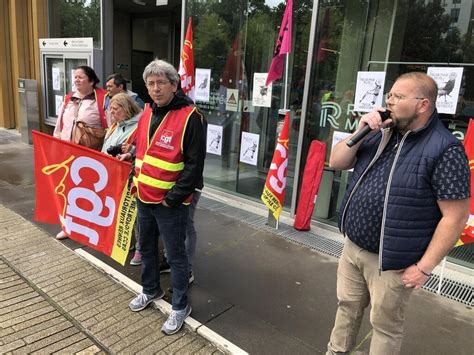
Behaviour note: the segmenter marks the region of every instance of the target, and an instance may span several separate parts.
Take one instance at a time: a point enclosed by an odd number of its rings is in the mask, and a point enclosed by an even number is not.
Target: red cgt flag
[[[280,79],[282,76],[285,57],[285,54],[290,53],[292,49],[292,26],[293,4],[293,0],[287,0],[287,4],[280,28],[279,34],[276,42],[272,60],[265,85],[268,86],[274,81]]]
[[[127,182],[131,164],[118,160],[99,152],[55,138],[33,130],[36,194],[35,220],[46,223],[61,224],[62,228],[72,239],[110,256],[124,266],[130,244],[130,240],[136,215],[135,199],[129,193]]]
[[[275,219],[278,220],[283,207],[286,189],[286,182],[289,148],[289,112],[287,112],[285,118],[282,130],[279,136],[270,168],[267,176],[265,185],[261,197],[262,200],[265,204],[272,212]]]
[[[470,211],[470,215],[468,221],[462,234],[456,245],[457,246],[463,245],[465,244],[474,243],[474,119],[471,118],[468,127],[464,141],[464,145],[467,156],[468,157],[471,176],[471,188]]]
[[[190,97],[194,102],[195,98],[194,90],[195,92],[195,80],[194,65],[193,42],[192,17],[189,17],[187,30],[185,39],[181,55],[178,73],[179,73],[181,82],[181,86],[184,93]]]

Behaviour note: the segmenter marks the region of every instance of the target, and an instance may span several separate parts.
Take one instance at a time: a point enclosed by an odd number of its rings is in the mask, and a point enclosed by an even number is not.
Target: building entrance
[[[165,5],[157,5],[158,2],[137,0],[133,1],[121,0],[114,0],[113,5],[113,65],[112,72],[119,73],[131,80],[131,90],[139,94],[146,102],[150,102],[142,77],[143,70],[148,63],[156,57],[167,61],[178,67],[179,61],[181,22],[181,0],[160,1]]]

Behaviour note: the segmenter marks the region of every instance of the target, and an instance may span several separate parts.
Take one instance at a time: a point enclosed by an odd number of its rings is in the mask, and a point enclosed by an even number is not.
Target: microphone
[[[366,125],[356,134],[350,139],[346,142],[347,147],[351,147],[358,143],[358,142],[371,132],[372,129],[371,129],[369,125]],[[382,121],[384,121],[390,117],[391,111],[387,109],[383,112],[379,112],[379,113],[381,117]]]

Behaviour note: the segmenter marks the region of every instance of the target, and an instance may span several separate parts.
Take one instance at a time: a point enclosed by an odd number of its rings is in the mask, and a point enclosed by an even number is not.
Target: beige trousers
[[[404,287],[402,279],[402,273],[395,271],[385,271],[379,274],[378,254],[371,253],[359,247],[347,238],[346,239],[342,255],[339,262],[337,277],[337,286],[338,308],[334,327],[331,334],[327,354],[348,354],[354,347],[365,309],[371,302],[370,320],[373,330],[370,351],[370,355],[384,355],[399,354],[403,337],[404,311],[412,290]]]

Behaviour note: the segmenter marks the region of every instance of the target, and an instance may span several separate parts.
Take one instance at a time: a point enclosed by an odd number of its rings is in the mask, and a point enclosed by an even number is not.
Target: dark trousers
[[[142,282],[143,292],[148,295],[156,295],[161,293],[159,266],[158,239],[161,237],[167,252],[167,260],[171,268],[172,306],[173,310],[181,310],[186,308],[187,304],[187,293],[189,274],[188,263],[185,246],[186,232],[186,223],[188,218],[189,206],[182,205],[173,208],[165,207],[161,204],[145,204],[137,199],[138,214],[137,219],[140,232],[139,237],[140,251],[142,255],[141,278]]]

